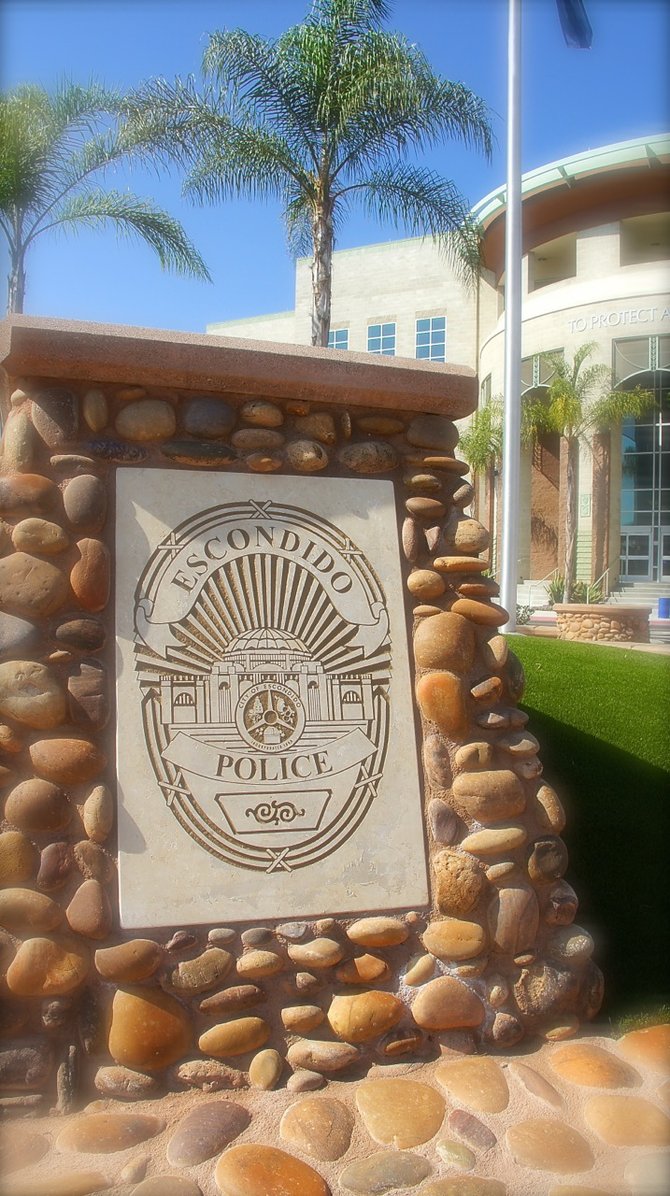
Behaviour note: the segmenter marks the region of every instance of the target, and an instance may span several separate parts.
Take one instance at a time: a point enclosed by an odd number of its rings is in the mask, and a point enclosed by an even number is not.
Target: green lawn
[[[670,657],[517,635],[511,645],[525,667],[527,681],[523,704],[530,717],[529,727],[540,741],[545,778],[556,787],[566,808],[568,822],[563,836],[571,854],[567,877],[581,898],[578,918],[596,937],[596,957],[606,976],[606,997],[602,1016],[614,1018],[667,1000],[670,945],[668,932],[670,824]]]

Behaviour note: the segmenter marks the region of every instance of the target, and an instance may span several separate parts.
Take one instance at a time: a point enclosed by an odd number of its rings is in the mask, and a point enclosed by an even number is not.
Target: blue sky
[[[40,239],[28,263],[26,313],[202,332],[207,322],[292,308],[295,269],[286,249],[278,206],[241,201],[201,209],[181,201],[179,180],[134,169],[108,176],[109,185],[151,197],[180,218],[208,263],[214,285],[163,273],[149,249],[117,238],[112,231]],[[670,3],[666,0],[585,0],[595,37],[591,51],[568,50],[562,37],[554,0],[523,0],[523,170],[591,147],[664,131],[670,123],[666,49],[670,41]],[[126,89],[152,76],[197,73],[208,32],[240,26],[272,38],[304,17],[309,0],[0,0],[0,73],[3,91],[25,81],[50,87],[63,75],[81,82],[93,77]],[[502,183],[505,169],[506,0],[396,0],[389,25],[425,48],[436,71],[466,84],[488,103],[498,144],[491,163],[453,143],[433,152],[428,163],[453,180],[472,203]],[[403,233],[355,214],[341,231],[339,249],[393,238]],[[6,255],[1,255],[0,268],[6,274]]]

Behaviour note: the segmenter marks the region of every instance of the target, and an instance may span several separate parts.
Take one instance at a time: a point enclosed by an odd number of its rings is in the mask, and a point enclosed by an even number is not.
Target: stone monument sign
[[[119,849],[121,920],[125,927],[207,922],[214,907],[225,921],[320,914],[327,888],[329,909],[344,912],[423,905],[428,897],[417,765],[412,729],[413,716],[393,486],[388,481],[299,478],[235,477],[129,468],[117,477],[117,585]]]

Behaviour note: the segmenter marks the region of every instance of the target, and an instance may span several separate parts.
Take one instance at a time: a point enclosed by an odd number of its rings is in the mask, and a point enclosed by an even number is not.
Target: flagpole
[[[518,573],[519,513],[521,351],[521,271],[522,249],[521,194],[521,0],[508,0],[508,78],[507,101],[507,174],[505,260],[505,346],[502,493],[501,603],[510,616],[503,630],[512,631],[516,630],[516,608]]]

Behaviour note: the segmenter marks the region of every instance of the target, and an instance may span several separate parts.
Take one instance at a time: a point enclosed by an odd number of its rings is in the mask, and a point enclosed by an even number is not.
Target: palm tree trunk
[[[566,442],[567,455],[566,464],[566,489],[565,534],[564,587],[563,602],[567,604],[570,600],[575,578],[575,560],[577,521],[577,487],[579,443],[576,437],[567,437]]]
[[[24,309],[26,275],[25,270],[23,249],[18,249],[11,254],[10,271],[8,278],[8,291],[7,314],[22,314]]]
[[[332,277],[332,260],[334,240],[332,213],[329,209],[324,208],[316,214],[313,223],[313,243],[312,282],[313,295],[312,318],[312,345],[316,346],[327,347],[330,328]]]

